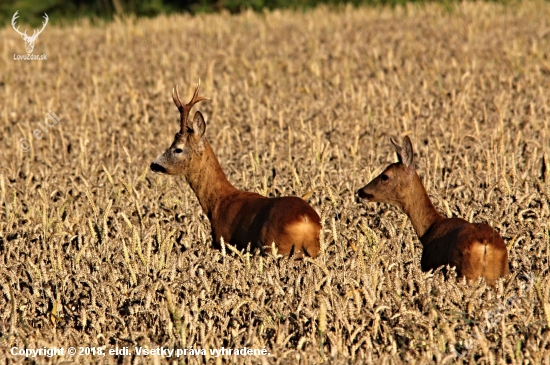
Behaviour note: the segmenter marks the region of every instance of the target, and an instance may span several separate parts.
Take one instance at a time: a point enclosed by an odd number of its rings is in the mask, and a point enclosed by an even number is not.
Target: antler
[[[33,32],[33,36],[30,38],[36,38],[45,28],[48,23],[49,18],[45,12],[45,16],[42,17],[45,19],[45,22],[43,22],[43,26],[41,30],[39,31],[34,30]]]
[[[198,96],[199,91],[200,87],[200,78],[198,83],[197,83],[195,91],[192,98],[190,102],[184,105],[181,100],[178,89],[178,84],[175,88],[175,94],[174,89],[172,90],[173,98],[175,104],[180,112],[180,133],[184,133],[186,130],[188,119],[189,113],[192,108],[194,104],[204,100],[210,100],[206,97]]]
[[[12,18],[12,19],[11,23],[14,30],[19,34],[27,39],[31,40],[35,40],[38,36],[45,28],[48,23],[49,18],[46,13],[43,17],[45,20],[45,22],[43,22],[43,26],[41,30],[37,31],[33,29],[33,35],[29,37],[26,32],[28,32],[26,28],[24,33],[20,31],[19,32],[19,27],[18,25],[16,29],[16,20],[19,16],[18,15],[18,11],[16,11]]]
[[[18,11],[16,11],[12,18],[12,19],[11,23],[13,28],[16,32],[22,36],[28,37],[27,33],[26,35],[26,29],[24,33],[23,34],[20,30],[19,32],[19,27],[18,25],[16,29],[16,20],[19,16],[18,15]]]

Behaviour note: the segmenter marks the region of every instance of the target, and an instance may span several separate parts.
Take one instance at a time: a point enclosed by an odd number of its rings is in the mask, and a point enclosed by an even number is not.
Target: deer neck
[[[402,209],[410,219],[414,229],[420,240],[433,224],[446,218],[440,214],[435,208],[428,195],[417,173],[415,172],[413,177],[414,181],[411,188],[410,193],[403,203]]]
[[[187,181],[197,197],[202,208],[209,218],[212,218],[212,213],[220,200],[225,196],[229,195],[237,190],[228,180],[219,163],[209,143],[205,139],[205,150],[201,155],[197,155],[191,160],[191,164],[188,170],[189,171],[185,176]]]

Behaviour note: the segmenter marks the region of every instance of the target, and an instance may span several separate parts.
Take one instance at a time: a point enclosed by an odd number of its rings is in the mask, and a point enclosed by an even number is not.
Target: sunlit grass
[[[47,53],[48,61],[13,61],[12,54],[25,52],[23,42],[11,28],[0,29],[2,55],[0,65],[0,307],[0,358],[11,358],[10,348],[52,346],[162,346],[172,348],[267,347],[267,363],[468,363],[543,363],[549,361],[550,217],[549,126],[550,44],[547,3],[530,2],[504,7],[496,4],[462,3],[451,13],[438,6],[385,9],[348,8],[335,12],[323,8],[303,13],[285,12],[162,17],[126,23],[120,20],[100,29],[84,24],[66,28],[48,27],[39,37],[34,53]],[[237,187],[270,196],[303,195],[322,216],[322,255],[315,260],[291,261],[270,252],[264,257],[235,252],[227,242],[221,251],[212,248],[209,223],[184,179],[150,174],[147,166],[169,145],[178,129],[178,113],[171,100],[171,88],[178,82],[182,97],[188,98],[200,77],[202,93],[212,99],[197,106],[207,117],[207,135],[230,181]],[[510,276],[491,289],[482,282],[467,285],[453,277],[420,272],[421,246],[406,217],[397,209],[383,204],[362,205],[355,202],[354,192],[395,158],[389,139],[408,134],[414,143],[418,170],[435,205],[443,214],[491,224],[502,234],[510,250]],[[51,109],[62,119],[39,140],[32,135]],[[117,358],[87,356],[85,361],[115,363]],[[260,357],[238,357],[236,363],[258,364]],[[31,141],[28,153],[18,148],[21,137]],[[203,356],[189,362],[203,363]]]

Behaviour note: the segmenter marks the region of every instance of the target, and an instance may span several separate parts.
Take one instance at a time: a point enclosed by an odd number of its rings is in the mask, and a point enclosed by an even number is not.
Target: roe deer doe
[[[214,246],[220,249],[221,239],[242,250],[249,245],[254,249],[258,248],[263,252],[264,245],[269,248],[274,241],[279,254],[298,257],[306,256],[317,257],[320,248],[319,244],[320,218],[316,211],[305,201],[297,197],[286,197],[268,198],[255,193],[238,190],[228,181],[210,145],[205,137],[206,124],[203,116],[200,112],[196,112],[192,121],[188,122],[189,113],[193,105],[208,98],[198,96],[200,81],[190,102],[184,105],[181,101],[177,87],[172,92],[173,100],[180,113],[180,131],[176,134],[172,145],[149,166],[153,172],[171,175],[183,175],[196,195],[203,210],[210,220]]]
[[[413,161],[413,148],[409,138],[405,136],[402,148],[392,139],[399,161],[390,165],[377,177],[357,192],[359,197],[369,202],[385,202],[394,204],[400,207],[409,218],[423,246],[421,261],[421,267],[424,272],[445,265],[455,266],[459,277],[465,276],[469,281],[478,277],[484,277],[487,282],[493,286],[495,279],[508,274],[508,255],[506,246],[500,235],[489,225],[482,223],[472,223],[460,218],[446,218],[436,211],[415,169]]]

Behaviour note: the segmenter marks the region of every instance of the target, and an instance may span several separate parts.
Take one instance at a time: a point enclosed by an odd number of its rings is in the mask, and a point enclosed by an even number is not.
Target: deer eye
[[[183,152],[183,149],[179,148],[177,148],[173,151],[178,154],[179,154]]]
[[[383,181],[387,181],[389,178],[386,174],[382,174],[381,176],[381,180]]]

